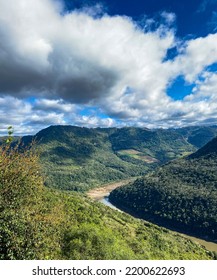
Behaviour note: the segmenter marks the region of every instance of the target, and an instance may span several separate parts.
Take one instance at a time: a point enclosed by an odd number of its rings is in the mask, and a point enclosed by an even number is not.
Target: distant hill
[[[109,138],[112,144],[113,150],[118,151],[133,149],[142,152],[145,156],[149,156],[158,160],[161,164],[169,160],[185,155],[186,153],[190,153],[196,150],[194,146],[189,143],[183,136],[183,135],[175,130],[165,130],[163,129],[151,130],[140,128],[132,128],[124,128],[118,129],[111,134]]]
[[[38,132],[34,138],[36,142],[37,147],[40,151],[41,159],[47,177],[46,184],[61,189],[83,191],[89,188],[97,186],[108,182],[120,180],[133,176],[138,176],[143,174],[154,167],[156,163],[147,164],[145,161],[139,159],[128,157],[123,158],[113,148],[113,146],[110,140],[110,134],[114,130],[92,129],[70,126],[53,126]]]
[[[170,129],[166,130],[162,129],[151,130],[144,128],[127,127],[121,128],[88,128],[72,126],[51,126],[40,131],[34,136],[26,136],[22,137],[21,142],[27,145],[34,141],[36,147],[40,152],[46,178],[46,184],[60,189],[85,191],[86,190],[108,182],[120,180],[135,176],[140,176],[155,169],[156,167],[176,158],[182,157],[196,151],[196,150],[201,143],[211,140],[216,133],[217,136],[217,127],[195,127],[176,129]],[[4,140],[1,136],[0,143]],[[19,136],[16,140],[20,140]]]
[[[196,158],[194,159],[199,158],[205,157],[206,158],[213,157],[217,157],[217,137],[213,139],[209,142],[203,147],[196,152],[189,156],[189,158]]]
[[[194,126],[190,127],[187,127],[176,129],[177,133],[179,133],[183,136],[184,136],[187,141],[191,144],[197,148],[201,148],[202,147],[206,144],[212,139],[217,136],[217,126]]]
[[[133,183],[123,187],[114,190],[110,195],[110,200],[115,204],[132,212],[138,216],[165,226],[186,232],[194,235],[212,240],[217,240],[217,149],[217,138],[216,137],[195,153],[187,157],[175,160],[162,166],[152,173],[147,175],[143,178],[137,180]]]
[[[38,132],[33,138],[41,155],[41,159],[47,179],[45,184],[61,189],[82,191],[108,182],[120,180],[135,176],[139,176],[143,175],[157,166],[170,160],[195,151],[194,147],[186,141],[182,135],[176,131],[168,130],[150,130],[139,128],[110,128],[106,129],[100,128],[84,128],[73,126],[52,126]],[[24,137],[23,140],[26,144],[31,141],[31,137]]]

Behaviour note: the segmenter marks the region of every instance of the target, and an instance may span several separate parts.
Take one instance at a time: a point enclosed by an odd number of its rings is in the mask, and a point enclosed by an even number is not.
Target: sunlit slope
[[[56,188],[82,191],[108,182],[122,180],[130,177],[143,175],[157,166],[169,160],[192,152],[196,149],[185,140],[183,136],[174,131],[159,130],[155,131],[139,128],[130,128],[92,129],[69,126],[53,126],[40,131],[34,138],[41,155],[41,159],[47,179],[46,178],[47,185],[51,185]]]

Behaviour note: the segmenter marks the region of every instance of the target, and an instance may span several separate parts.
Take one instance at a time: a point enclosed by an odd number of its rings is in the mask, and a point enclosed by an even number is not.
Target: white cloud
[[[49,111],[58,111],[64,113],[74,113],[75,109],[76,111],[76,106],[72,104],[68,103],[66,103],[62,100],[58,100],[42,99],[37,99],[34,103],[34,110]]]
[[[192,94],[189,95],[185,97],[185,101],[188,101],[196,103],[197,102],[203,101],[207,103],[216,102],[217,100],[217,75],[216,73],[208,72],[204,72],[201,78],[196,81],[196,84],[192,91]]]
[[[176,15],[173,13],[171,13],[163,11],[161,14],[161,16],[165,19],[168,24],[173,24],[174,23],[176,19]]]
[[[117,126],[117,125],[116,121],[111,118],[102,118],[97,116],[91,115],[93,116],[77,116],[74,120],[75,124],[80,126],[91,127],[113,127]]]
[[[119,96],[123,93],[119,90],[127,85],[141,88],[148,87],[151,82],[150,78],[158,71],[169,47],[174,44],[174,34],[167,29],[163,37],[161,31],[143,33],[130,18],[117,16],[111,17],[106,15],[96,19],[83,12],[74,12],[63,15],[60,14],[61,9],[50,0],[22,0],[15,3],[11,0],[7,1],[0,0],[1,7],[0,16],[0,33],[2,38],[0,46],[0,59],[1,65],[0,69],[3,81],[0,85],[0,91],[6,94],[25,95],[27,90],[42,91],[47,91],[47,97],[58,97],[78,103],[85,103],[115,94]],[[112,88],[118,88],[119,92],[114,92]]]
[[[7,133],[7,126],[12,125],[16,135],[23,134],[33,134],[42,128],[49,125],[54,124],[65,124],[65,116],[63,112],[67,108],[62,108],[62,112],[56,112],[56,108],[57,107],[53,106],[53,110],[49,111],[48,108],[51,109],[50,104],[45,105],[45,101],[42,99],[42,104],[44,101],[44,107],[38,108],[40,107],[35,107],[27,101],[22,100],[12,97],[2,97],[0,100],[0,121],[1,125],[0,129],[0,133],[5,134]],[[41,101],[37,101],[38,105]],[[59,104],[57,100],[55,104]]]
[[[217,62],[217,34],[211,34],[203,38],[199,38],[193,39],[187,42],[184,51],[184,53],[176,58],[172,67],[174,67],[174,72],[178,73],[183,74],[188,82],[194,82],[199,74],[208,66],[216,62]]]
[[[216,108],[213,102],[216,91],[216,76],[207,73],[206,67],[217,62],[217,34],[211,34],[203,38],[192,39],[181,43],[175,36],[172,26],[176,18],[174,14],[165,12],[161,14],[166,24],[153,31],[142,30],[131,18],[120,16],[110,16],[103,13],[103,6],[88,7],[65,14],[60,1],[48,0],[0,0],[0,96],[2,96],[0,104],[0,118],[13,124],[21,132],[25,125],[30,131],[45,125],[54,124],[73,124],[95,126],[111,126],[119,124],[127,124],[151,126],[179,126],[187,123],[192,124],[197,120],[203,122],[207,119],[216,118],[215,112]],[[182,101],[172,100],[166,93],[167,87],[178,75],[183,75],[186,81],[196,84],[194,91]],[[79,109],[83,106],[91,106],[100,107],[102,112],[109,116],[103,119],[98,116],[79,116]],[[168,50],[174,47],[178,47],[178,55],[173,59],[166,59]],[[35,102],[21,101],[23,97],[33,97],[37,98]],[[13,105],[6,104],[9,100],[15,102],[17,110],[13,109]],[[5,118],[6,111],[9,117]],[[204,75],[202,80],[197,80]],[[112,118],[118,118],[117,122]]]

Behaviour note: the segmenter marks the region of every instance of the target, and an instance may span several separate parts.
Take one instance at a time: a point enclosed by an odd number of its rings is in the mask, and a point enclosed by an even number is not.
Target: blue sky
[[[139,21],[145,17],[154,18],[158,23],[162,20],[159,15],[164,11],[170,13],[174,13],[176,16],[176,22],[175,27],[177,36],[183,37],[196,36],[205,36],[211,32],[215,32],[216,25],[215,21],[217,18],[217,0],[195,0],[191,1],[187,0],[178,1],[172,0],[155,0],[149,1],[133,0],[119,0],[101,1],[101,2],[93,0],[88,1],[76,0],[65,0],[65,6],[67,10],[81,9],[85,6],[95,5],[100,2],[103,6],[105,11],[110,15],[119,15],[128,16],[139,22]]]
[[[1,123],[0,134],[4,134],[7,126],[12,125],[16,134],[34,134],[39,130],[50,125],[67,124],[91,127],[136,126],[155,128],[181,127],[191,125],[217,125],[217,0],[178,1],[172,0],[133,1],[125,0],[96,1],[72,0],[36,0],[8,1],[0,0],[0,117]]]

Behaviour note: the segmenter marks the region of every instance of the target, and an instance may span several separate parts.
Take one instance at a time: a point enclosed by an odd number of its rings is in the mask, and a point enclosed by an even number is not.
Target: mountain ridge
[[[34,145],[41,155],[41,162],[44,168],[45,176],[47,177],[46,184],[60,189],[82,191],[99,186],[103,184],[134,177],[141,176],[163,164],[178,157],[182,157],[196,151],[198,145],[217,133],[217,127],[193,127],[177,129],[153,129],[129,127],[117,128],[86,128],[86,127],[54,125],[41,130],[33,136],[25,136],[20,139],[24,146],[28,146],[33,141]],[[194,140],[196,146],[188,142],[189,137]],[[198,134],[200,139],[204,134],[202,142],[198,140]]]
[[[155,168],[160,162],[164,162],[179,156],[184,152],[192,152],[195,148],[188,143],[176,132],[169,132],[169,136],[165,131],[158,132],[150,130],[130,127],[126,128],[110,128],[106,129],[98,128],[88,128],[72,126],[52,126],[38,132],[33,138],[41,154],[41,161],[44,167],[48,180],[47,185],[51,185],[57,188],[72,190],[79,190],[84,191],[90,188],[98,186],[102,184],[129,178],[129,177],[140,176]],[[174,138],[177,142],[173,143]]]

